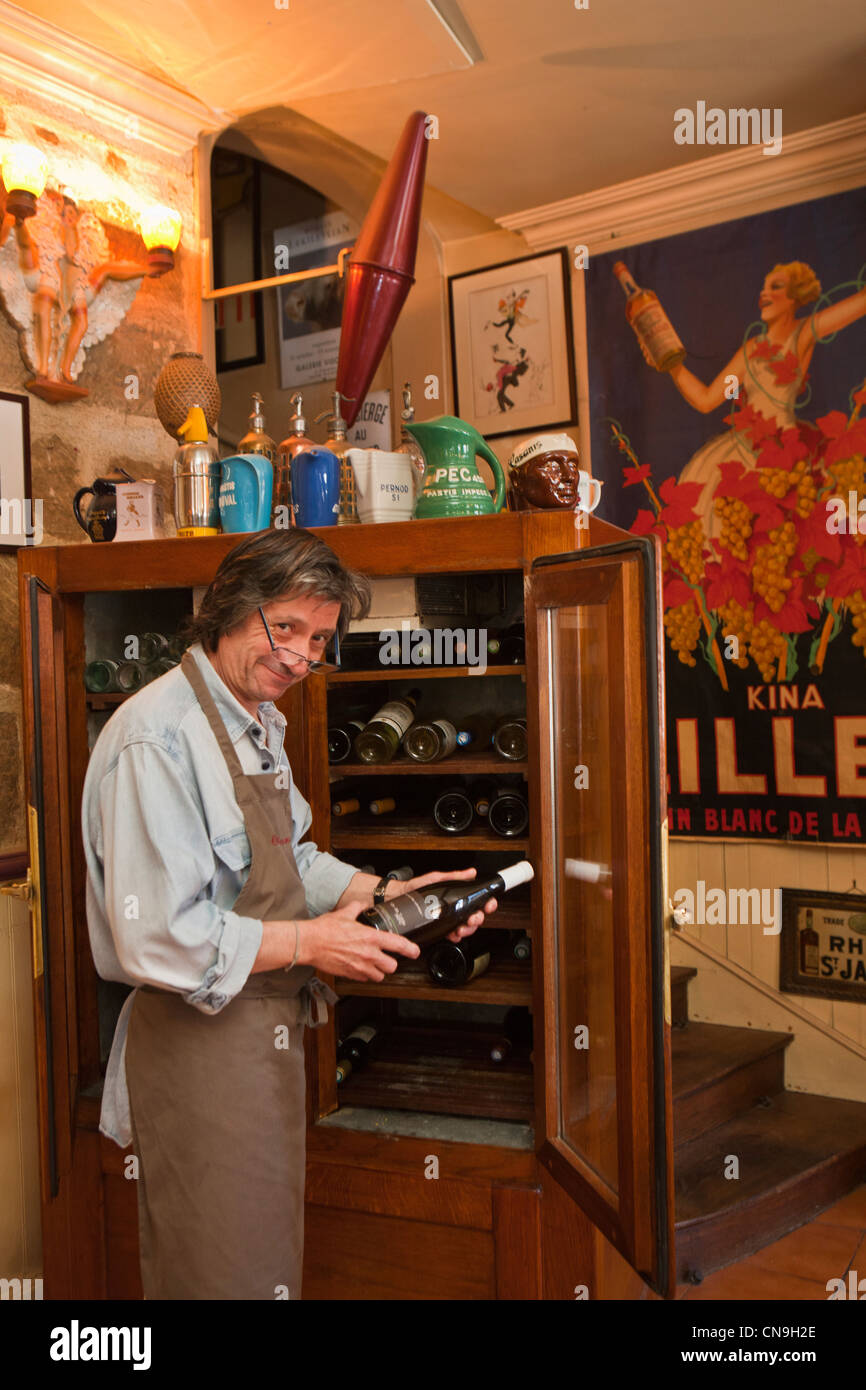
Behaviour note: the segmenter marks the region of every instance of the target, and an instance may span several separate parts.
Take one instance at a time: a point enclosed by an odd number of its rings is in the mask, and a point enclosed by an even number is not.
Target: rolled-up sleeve
[[[245,984],[262,942],[262,922],[221,907],[212,895],[217,866],[202,806],[181,765],[168,749],[150,740],[126,744],[101,781],[97,805],[100,824],[95,828],[104,866],[104,907],[118,960],[129,979],[180,993],[188,1003],[207,1013],[217,1013]]]
[[[358,870],[324,851],[320,851],[313,842],[300,843],[309,830],[312,822],[311,808],[292,780],[290,790],[291,811],[293,826],[293,850],[299,874],[303,884],[308,910],[312,917],[332,911]]]

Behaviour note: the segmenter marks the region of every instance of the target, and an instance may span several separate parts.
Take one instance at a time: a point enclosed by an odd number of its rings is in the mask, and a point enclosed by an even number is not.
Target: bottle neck
[[[615,272],[617,278],[628,299],[641,292],[630,273],[625,266],[620,266]]]

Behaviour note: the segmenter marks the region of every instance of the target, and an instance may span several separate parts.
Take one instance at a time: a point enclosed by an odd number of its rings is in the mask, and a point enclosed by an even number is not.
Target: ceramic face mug
[[[408,520],[412,518],[416,500],[417,471],[409,454],[351,448],[347,454],[356,482],[358,515],[362,523],[376,523]]]
[[[575,443],[568,435],[538,435],[523,443],[513,452],[509,461],[510,481],[519,509],[573,509],[588,513],[593,512],[600,501],[602,483],[579,468],[579,457]]]

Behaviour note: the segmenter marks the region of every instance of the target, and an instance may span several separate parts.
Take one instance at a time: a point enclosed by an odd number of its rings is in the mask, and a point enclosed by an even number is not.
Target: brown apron
[[[216,1014],[204,1014],[175,993],[141,986],[132,1008],[126,1047],[126,1069],[135,1152],[139,1159],[138,1192],[140,1258],[145,1299],[244,1300],[300,1298],[303,1244],[306,1122],[303,1025],[321,1026],[337,996],[305,966],[251,974],[241,992]],[[260,920],[297,920],[308,916],[303,888],[291,847],[292,825],[287,789],[276,786],[276,773],[247,776],[195,660],[187,653],[181,662],[228,764],[251,849],[250,874],[232,910]]]

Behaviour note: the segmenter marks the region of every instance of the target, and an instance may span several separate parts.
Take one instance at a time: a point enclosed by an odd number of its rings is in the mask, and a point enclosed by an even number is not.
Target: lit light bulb
[[[11,146],[2,159],[2,176],[4,185],[8,191],[6,210],[21,221],[35,214],[37,200],[44,190],[48,172],[48,161],[40,150],[32,146],[18,143]]]
[[[179,214],[172,209],[165,206],[154,205],[140,215],[140,230],[148,255],[149,274],[152,279],[174,268],[174,252],[179,242],[182,228],[182,220]]]

